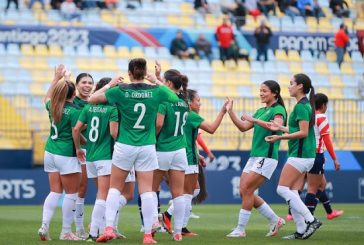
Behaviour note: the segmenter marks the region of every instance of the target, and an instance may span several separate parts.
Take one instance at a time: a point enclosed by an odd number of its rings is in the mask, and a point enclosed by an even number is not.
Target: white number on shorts
[[[175,127],[174,136],[177,136],[178,134],[179,127],[180,121],[180,112],[175,112],[176,118],[177,116],[176,120],[176,124]],[[181,124],[180,131],[181,135],[183,135],[183,129],[186,122],[187,117],[188,113],[186,111],[183,115],[182,122],[182,126]]]
[[[133,127],[133,128],[138,129],[145,129],[145,126],[144,125],[140,125],[141,121],[142,121],[145,114],[146,110],[145,104],[141,103],[136,103],[138,104],[135,104],[134,108],[134,112],[138,112],[139,111],[139,107],[141,108],[141,112],[134,126]]]
[[[56,126],[52,120],[51,126],[54,130],[54,135],[51,135],[51,139],[55,140],[56,139],[58,138],[58,130]]]
[[[98,138],[99,134],[98,130],[99,124],[99,118],[95,116],[93,118],[92,116],[91,123],[91,128],[89,132],[89,140],[92,142],[96,142]]]

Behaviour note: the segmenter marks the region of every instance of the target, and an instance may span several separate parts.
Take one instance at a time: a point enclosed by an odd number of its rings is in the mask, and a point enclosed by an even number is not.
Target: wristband
[[[109,89],[111,86],[108,84],[106,84],[105,87],[107,89]]]

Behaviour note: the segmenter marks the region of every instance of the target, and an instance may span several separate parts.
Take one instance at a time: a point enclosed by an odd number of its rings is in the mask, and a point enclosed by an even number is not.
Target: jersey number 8
[[[91,123],[91,128],[89,132],[89,140],[92,142],[96,142],[98,138],[99,134],[98,130],[99,124],[99,118],[95,116],[93,118],[92,116]]]

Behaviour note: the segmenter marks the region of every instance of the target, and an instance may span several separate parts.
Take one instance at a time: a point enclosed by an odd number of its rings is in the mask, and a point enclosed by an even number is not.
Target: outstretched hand
[[[113,87],[119,84],[119,83],[123,83],[124,79],[121,75],[118,75],[112,79],[109,83],[110,87]]]
[[[277,135],[273,135],[269,136],[266,136],[265,138],[266,142],[270,143],[274,143],[275,141],[279,140],[279,136]]]
[[[60,80],[65,76],[66,72],[65,66],[62,64],[59,65],[55,67],[55,72],[54,76],[55,80],[59,81]]]
[[[225,105],[224,103],[225,107],[225,108],[227,112],[231,112],[233,108],[233,100],[231,98],[227,97],[226,100]]]

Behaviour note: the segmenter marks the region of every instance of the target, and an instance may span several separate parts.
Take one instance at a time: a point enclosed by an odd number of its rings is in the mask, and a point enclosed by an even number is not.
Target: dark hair
[[[73,98],[71,97],[74,95],[76,88],[74,83],[69,81],[66,81],[66,83],[68,86],[68,90],[66,98],[67,99]]]
[[[164,78],[167,80],[172,82],[175,90],[180,90],[182,87],[182,93],[186,99],[187,95],[188,77],[185,75],[181,74],[178,70],[174,69],[169,69],[171,70],[167,70],[164,74]]]
[[[315,105],[316,109],[320,109],[323,105],[327,105],[328,101],[328,97],[324,94],[322,93],[318,93],[316,94],[315,95]]]
[[[95,91],[95,92],[103,87],[109,83],[112,79],[109,77],[105,77],[101,79],[100,79],[96,86]]]
[[[86,77],[90,77],[94,83],[93,77],[88,73],[80,73],[76,78],[76,85],[78,85],[78,84],[81,80],[82,78]]]
[[[310,93],[309,98],[310,103],[312,110],[310,122],[309,126],[311,127],[314,125],[315,121],[315,91],[310,78],[305,74],[299,73],[300,74],[295,74],[294,77],[296,84],[302,84],[303,86],[303,92],[306,94]]]
[[[142,80],[146,76],[147,68],[146,64],[147,64],[146,60],[143,58],[135,58],[130,61],[128,66],[128,70],[132,75],[134,79],[138,80]]]
[[[277,81],[271,80],[268,80],[263,82],[263,84],[267,86],[270,90],[272,93],[276,94],[275,98],[276,98],[278,104],[280,104],[285,109],[286,115],[287,113],[283,99],[280,94],[281,90],[280,86]],[[287,120],[287,116],[284,117],[286,118],[284,123],[286,126]]]
[[[188,101],[190,102],[196,97],[197,93],[197,92],[196,90],[188,89],[187,92]]]

